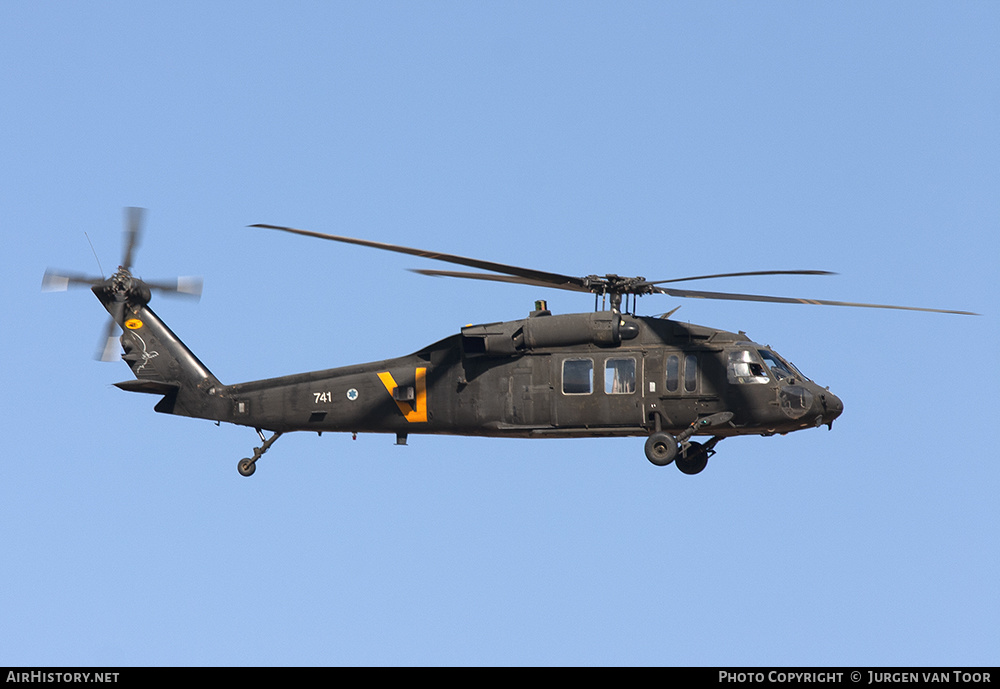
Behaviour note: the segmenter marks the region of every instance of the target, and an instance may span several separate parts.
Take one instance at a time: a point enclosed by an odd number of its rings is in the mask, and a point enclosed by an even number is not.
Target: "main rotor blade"
[[[256,224],[249,226],[275,230],[438,260],[494,272],[500,275],[454,271],[420,270],[414,271],[425,275],[455,277],[560,288],[573,291],[626,294],[638,294],[659,293],[677,297],[779,303],[826,305],[918,311],[978,316],[974,312],[901,306],[730,293],[684,290],[654,286],[671,282],[722,277],[785,274],[826,275],[828,271],[758,271],[710,275],[651,282],[639,278],[625,279],[610,275],[604,277],[590,276],[584,278],[574,277],[448,254],[282,226],[266,224]]]
[[[131,207],[125,208],[125,238],[123,256],[121,265],[127,269],[131,268],[137,246],[140,241],[145,212],[145,208]]]
[[[770,270],[766,271],[761,271],[739,272],[697,276],[653,281],[648,282],[647,284],[654,285],[687,281],[727,277],[759,276],[776,275],[835,275],[837,274],[829,271],[815,270]]]
[[[569,290],[573,291],[590,292],[588,288],[578,285],[562,285],[549,282],[524,278],[517,276],[457,271],[445,271],[429,269],[408,269],[412,272],[428,276],[439,276],[500,282]]]
[[[969,315],[981,315],[973,312],[892,305],[847,302],[771,296],[700,291],[683,290],[661,287],[656,287],[655,291],[666,295],[683,298],[693,298],[777,303],[824,305],[886,309]]]
[[[256,224],[249,227],[273,229],[306,236],[390,251],[447,262],[518,277],[533,281],[537,283],[567,289],[579,289],[589,291],[583,279],[579,278],[465,257],[361,239],[352,238],[293,228],[266,224]]]

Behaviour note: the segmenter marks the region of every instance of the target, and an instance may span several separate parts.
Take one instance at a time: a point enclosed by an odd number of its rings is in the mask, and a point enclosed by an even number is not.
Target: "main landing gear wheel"
[[[644,448],[647,459],[653,464],[657,466],[665,466],[673,462],[677,455],[678,449],[677,443],[674,437],[667,433],[663,432],[655,432],[650,435],[645,444]]]
[[[683,473],[690,475],[698,474],[706,468],[709,456],[709,451],[698,442],[691,442],[685,449],[676,456],[676,467]]]

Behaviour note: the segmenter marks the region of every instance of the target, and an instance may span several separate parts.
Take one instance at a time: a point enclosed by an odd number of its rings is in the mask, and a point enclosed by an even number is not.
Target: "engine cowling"
[[[618,346],[625,340],[635,339],[639,332],[639,326],[635,321],[617,312],[596,312],[587,314],[541,315],[519,321],[469,326],[462,329],[463,348],[467,356],[511,356],[522,352],[548,348],[588,345],[609,348]]]

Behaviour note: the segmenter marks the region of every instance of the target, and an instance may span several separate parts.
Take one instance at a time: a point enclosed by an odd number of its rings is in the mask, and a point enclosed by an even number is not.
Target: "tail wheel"
[[[678,449],[677,443],[674,437],[664,432],[655,432],[650,435],[645,444],[645,453],[648,460],[653,464],[657,466],[665,466],[673,462],[677,455]]]

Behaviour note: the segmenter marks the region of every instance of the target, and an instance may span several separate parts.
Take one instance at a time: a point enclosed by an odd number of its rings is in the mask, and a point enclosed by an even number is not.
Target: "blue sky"
[[[996,423],[1000,96],[1000,6],[991,2],[775,3],[121,3],[19,2],[0,7],[0,227],[3,233],[2,378],[3,458],[0,462],[0,665],[638,664],[643,665],[996,665],[1000,641]],[[838,276],[735,279],[698,288],[972,310],[980,317],[643,297],[639,310],[736,331],[773,346],[846,403],[834,430],[728,440],[698,477],[647,463],[640,438],[538,441],[413,436],[403,449],[389,436],[283,436],[248,480],[235,467],[259,440],[250,429],[155,414],[154,399],[111,387],[131,376],[125,364],[93,361],[106,314],[89,292],[40,293],[46,267],[88,272],[113,270],[120,255],[123,206],[150,208],[135,271],[146,278],[201,274],[207,287],[199,304],[156,299],[151,306],[225,383],[386,358],[415,350],[470,323],[521,318],[539,297],[560,313],[590,310],[587,296],[528,287],[421,277],[405,269],[443,267],[424,260],[253,229],[251,223],[281,224],[420,247],[574,275],[617,273],[661,279],[699,273],[798,268],[833,270]]]

